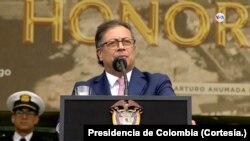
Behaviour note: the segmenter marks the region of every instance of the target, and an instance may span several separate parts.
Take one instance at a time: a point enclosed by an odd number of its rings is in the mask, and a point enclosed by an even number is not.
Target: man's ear
[[[38,124],[40,118],[38,116],[35,118],[35,122],[34,120],[35,125]]]
[[[11,117],[11,121],[14,125],[15,119],[13,113]]]
[[[99,59],[99,61],[103,61],[102,54],[102,49],[98,48],[96,49],[96,53]]]

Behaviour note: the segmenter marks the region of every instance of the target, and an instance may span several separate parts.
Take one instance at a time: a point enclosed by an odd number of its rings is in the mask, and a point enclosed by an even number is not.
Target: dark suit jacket
[[[45,137],[36,132],[33,132],[33,134],[30,141],[54,141],[52,139],[48,138]],[[0,141],[13,141],[13,138],[12,140],[14,133],[15,132],[12,133],[7,135],[3,137],[0,137]]]
[[[136,68],[134,68],[132,72],[132,73],[128,88],[128,95],[160,95],[175,96],[175,93],[172,87],[172,84],[168,76],[163,74],[157,73],[153,74],[146,72],[142,72],[140,71]],[[73,90],[72,95],[75,95],[75,91],[74,93],[75,88],[81,85],[86,85],[90,87],[92,89],[91,92],[92,95],[111,95],[111,93],[108,80],[106,75],[104,71],[102,74],[91,79],[87,81],[84,81],[76,82]]]

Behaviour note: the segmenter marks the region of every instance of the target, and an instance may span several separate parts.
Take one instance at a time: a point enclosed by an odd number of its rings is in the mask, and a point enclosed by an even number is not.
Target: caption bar
[[[100,137],[109,137],[109,139],[112,139],[117,140],[117,139],[122,137],[122,139],[126,138],[127,137],[136,137],[140,138],[151,137],[158,139],[159,138],[173,138],[188,137],[201,140],[204,139],[204,140],[211,139],[211,140],[217,138],[232,138],[243,140],[248,140],[248,132],[250,128],[246,126],[235,126],[237,125],[229,126],[221,126],[223,125],[217,126],[203,126],[195,125],[197,126],[189,125],[185,126],[181,125],[180,126],[166,125],[141,125],[137,126],[131,125],[120,126],[100,125],[85,125],[84,128],[84,141],[89,141],[94,139],[98,139]]]

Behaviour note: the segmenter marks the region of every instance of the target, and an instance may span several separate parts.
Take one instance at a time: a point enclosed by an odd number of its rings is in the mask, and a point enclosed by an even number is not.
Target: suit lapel
[[[141,72],[136,68],[133,69],[133,70],[129,84],[129,89],[128,91],[129,95],[143,95],[144,92],[146,87],[147,82],[146,81],[144,77],[145,77],[142,72]]]
[[[147,83],[144,77],[145,77],[143,73],[141,72],[136,68],[133,69],[133,70],[129,84],[129,89],[128,91],[129,95],[143,95],[145,92],[146,85]],[[94,81],[93,87],[96,95],[111,95],[111,93],[108,80],[104,70],[104,72],[101,75],[97,77]]]
[[[35,141],[39,140],[35,132],[33,132],[33,134],[30,140],[31,141]],[[41,140],[41,139],[40,138],[40,140]]]
[[[109,87],[109,83],[105,73],[104,71],[100,76],[95,79],[94,82],[93,87],[96,95],[111,95],[111,92]]]

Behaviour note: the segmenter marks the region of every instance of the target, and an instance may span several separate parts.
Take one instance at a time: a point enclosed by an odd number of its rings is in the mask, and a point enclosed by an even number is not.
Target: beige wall
[[[144,71],[157,72],[168,74],[171,79],[176,90],[177,95],[192,95],[192,100],[193,114],[232,115],[242,115],[246,116],[250,113],[249,108],[249,81],[250,83],[249,70],[249,50],[245,48],[241,48],[240,44],[230,32],[226,35],[226,46],[223,48],[217,48],[215,36],[216,31],[215,24],[218,24],[214,19],[216,11],[215,3],[206,3],[205,7],[201,1],[200,6],[206,10],[209,20],[210,27],[208,36],[198,45],[194,46],[182,46],[172,41],[166,36],[165,25],[165,16],[173,5],[181,2],[171,1],[159,0],[159,14],[156,13],[159,18],[157,24],[159,29],[157,42],[157,46],[152,46],[145,38],[145,36],[131,19],[129,21],[133,27],[135,32],[137,43],[137,47],[136,66]],[[102,67],[98,66],[95,51],[94,44],[80,43],[70,34],[69,13],[80,2],[74,1],[65,1],[63,4],[63,42],[55,45],[52,41],[52,33],[51,26],[42,24],[35,25],[34,42],[29,44],[23,42],[24,7],[24,3],[16,0],[4,0],[0,2],[0,27],[1,31],[0,54],[0,110],[6,110],[5,101],[11,93],[21,90],[30,90],[39,94],[46,102],[47,110],[59,110],[60,95],[69,95],[75,82],[81,80],[85,80],[102,72]],[[187,38],[191,38],[199,31],[200,21],[199,16],[190,10],[186,10],[176,17],[175,27],[179,36]],[[80,25],[81,33],[88,36],[93,36],[97,27],[103,20],[102,14],[96,9],[89,8],[80,15]],[[154,0],[131,0],[129,2],[147,27],[150,20],[150,3]],[[35,10],[36,16],[46,17],[53,16],[53,6],[51,1],[41,0],[37,1]],[[106,4],[112,11],[113,18],[121,19],[119,6],[121,1],[115,0],[106,0],[101,3]],[[194,87],[208,87],[222,89],[226,88],[231,90],[220,91],[212,93],[201,91],[189,91]],[[240,29],[248,42],[250,38],[249,30],[250,28],[250,22],[248,17],[247,23]],[[229,11],[228,16],[232,22],[236,21],[234,12]],[[233,1],[244,6],[249,14],[249,3]],[[180,83],[187,88],[181,91],[178,87]],[[239,93],[231,89],[242,89]],[[193,2],[199,4],[199,0]],[[235,88],[233,84],[237,84],[237,88]],[[225,1],[233,4],[232,1]]]

